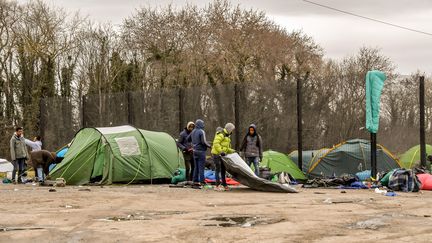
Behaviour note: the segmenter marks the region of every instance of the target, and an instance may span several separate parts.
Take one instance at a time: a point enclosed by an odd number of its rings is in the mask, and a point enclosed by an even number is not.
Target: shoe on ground
[[[202,189],[202,188],[201,184],[197,183],[196,183],[192,185],[192,188],[197,189]]]

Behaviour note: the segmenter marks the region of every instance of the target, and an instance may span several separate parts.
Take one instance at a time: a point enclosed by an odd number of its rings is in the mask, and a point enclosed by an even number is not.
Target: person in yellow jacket
[[[222,131],[217,130],[213,143],[212,149],[211,151],[215,165],[216,170],[215,171],[216,181],[216,185],[215,190],[229,190],[226,181],[226,169],[221,157],[235,152],[235,150],[231,148],[231,140],[230,136],[235,128],[234,124],[230,123],[227,123]]]

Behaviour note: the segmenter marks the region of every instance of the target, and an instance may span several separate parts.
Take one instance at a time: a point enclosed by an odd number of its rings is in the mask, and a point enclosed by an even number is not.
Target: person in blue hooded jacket
[[[187,139],[192,142],[193,150],[193,154],[195,163],[193,177],[193,181],[195,185],[200,188],[205,182],[204,172],[206,159],[206,153],[207,149],[211,147],[206,138],[206,134],[204,130],[205,126],[204,121],[199,118],[195,123],[195,129],[191,133]]]

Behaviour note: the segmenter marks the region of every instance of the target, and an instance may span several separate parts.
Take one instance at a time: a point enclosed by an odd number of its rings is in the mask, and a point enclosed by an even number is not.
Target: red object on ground
[[[420,190],[432,190],[432,175],[430,174],[417,174],[417,176],[421,182],[422,184]]]
[[[226,178],[226,181],[228,185],[236,186],[241,184],[240,183],[236,181],[231,178]],[[215,180],[213,180],[205,179],[205,182],[208,183],[215,183]]]

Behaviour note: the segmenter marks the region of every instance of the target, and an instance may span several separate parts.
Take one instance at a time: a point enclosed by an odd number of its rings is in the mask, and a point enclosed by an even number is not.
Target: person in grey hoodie
[[[242,143],[240,151],[244,153],[246,160],[246,162],[250,167],[252,163],[254,165],[255,173],[258,177],[259,175],[259,162],[262,161],[263,153],[262,141],[261,136],[257,133],[257,129],[255,125],[251,124],[248,129],[248,133],[245,136]]]
[[[18,172],[18,183],[21,183],[25,172],[25,167],[26,163],[25,162],[29,157],[26,145],[24,136],[23,135],[23,129],[22,127],[18,127],[17,126],[16,131],[10,140],[10,145],[11,159],[13,163],[14,167],[12,174],[12,181],[16,182],[15,181],[17,170]]]
[[[199,118],[195,123],[195,128],[187,138],[188,141],[192,142],[193,148],[193,152],[195,164],[194,168],[193,179],[195,186],[201,188],[202,184],[204,184],[205,180],[204,173],[206,158],[206,153],[207,149],[211,147],[206,138],[206,134],[204,130],[205,126],[204,121]]]

